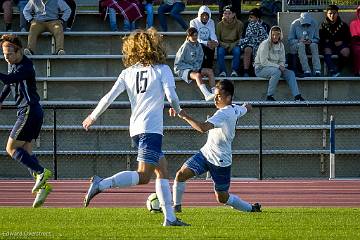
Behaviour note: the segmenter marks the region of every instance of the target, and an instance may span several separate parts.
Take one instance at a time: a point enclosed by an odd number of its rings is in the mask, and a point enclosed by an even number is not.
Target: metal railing
[[[316,10],[323,11],[329,4],[333,4],[337,5],[340,9],[351,9],[355,10],[360,3],[360,1],[356,0],[282,0],[282,11],[301,11]]]
[[[263,179],[263,161],[264,156],[272,154],[286,155],[291,154],[300,154],[304,155],[311,154],[319,154],[323,157],[329,154],[328,138],[329,124],[328,107],[340,107],[341,109],[349,107],[358,109],[360,106],[360,102],[356,101],[348,102],[333,102],[321,101],[319,102],[252,102],[252,103],[257,120],[257,124],[244,124],[237,126],[237,130],[252,130],[258,133],[253,135],[258,138],[258,145],[257,149],[233,149],[233,155],[258,155],[258,178]],[[77,151],[71,150],[59,150],[59,144],[57,134],[61,131],[72,131],[81,130],[81,125],[69,125],[59,124],[58,119],[58,111],[63,110],[71,110],[90,109],[95,106],[96,102],[43,102],[44,109],[49,110],[53,112],[53,125],[48,124],[43,126],[43,131],[52,131],[52,149],[44,151],[34,151],[35,153],[47,155],[52,155],[52,162],[55,178],[57,180],[58,172],[58,156],[70,154],[87,155],[91,154],[104,155],[112,154],[129,155],[136,155],[137,151],[131,150],[81,150]],[[323,132],[321,148],[306,149],[308,148],[286,149],[277,148],[272,149],[264,141],[264,131],[274,131],[270,134],[277,134],[282,131],[289,131],[287,130],[300,131],[311,131],[315,130]],[[269,120],[272,116],[268,115],[269,113],[264,114],[264,110],[284,108],[286,109],[299,108],[319,108],[322,112],[323,124],[273,124]],[[213,104],[199,101],[190,101],[186,102],[181,102],[182,108],[213,108]],[[128,131],[128,126],[101,125],[99,126],[94,126],[93,131]],[[342,154],[360,154],[360,145],[357,147],[349,147],[339,148],[337,153]],[[338,129],[359,131],[360,126],[351,122],[344,124],[339,123],[336,127]],[[130,109],[130,102],[115,102],[108,108],[113,109]],[[166,154],[193,154],[197,151],[192,149],[190,150],[169,150],[163,152]],[[165,130],[194,131],[188,126],[164,126]],[[0,130],[9,129],[12,125],[1,125]],[[4,105],[2,109],[13,109],[15,106]],[[331,113],[336,116],[336,112]],[[3,150],[2,154],[7,154]]]

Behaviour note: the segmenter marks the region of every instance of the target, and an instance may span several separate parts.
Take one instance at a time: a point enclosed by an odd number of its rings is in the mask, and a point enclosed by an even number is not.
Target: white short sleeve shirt
[[[209,162],[217,166],[225,167],[232,164],[232,142],[235,136],[236,126],[238,118],[246,114],[247,108],[243,106],[233,104],[217,110],[213,116],[206,121],[214,125],[213,129],[209,130],[208,135],[207,142],[200,150]]]

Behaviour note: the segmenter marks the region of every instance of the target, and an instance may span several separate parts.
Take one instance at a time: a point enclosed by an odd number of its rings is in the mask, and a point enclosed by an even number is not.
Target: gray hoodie
[[[319,43],[319,29],[318,24],[314,18],[312,18],[310,13],[306,12],[305,13],[301,13],[300,18],[297,19],[293,21],[290,27],[290,31],[288,37],[288,41],[290,45],[293,45],[298,43],[301,38],[312,40],[310,41],[314,43]]]
[[[270,30],[268,39],[265,40],[260,44],[256,55],[254,64],[255,68],[258,67],[274,67],[279,68],[280,65],[285,66],[286,59],[285,54],[285,50],[283,42],[282,43],[283,37],[283,33],[281,29],[281,34],[279,42],[277,44],[273,44],[271,40],[271,33],[273,28],[276,27],[280,27],[278,26],[273,26]]]
[[[186,40],[179,49],[176,54],[174,65],[174,72],[185,81],[188,81],[188,75],[190,71],[199,71],[201,68],[202,63],[204,54],[201,46],[199,42],[194,43],[187,40]]]
[[[71,11],[70,7],[66,4],[64,0],[48,0],[44,4],[42,0],[30,0],[26,5],[23,11],[24,16],[27,21],[32,21],[30,20],[34,19],[41,22],[56,20],[60,19],[60,12],[61,14],[62,12],[62,16],[61,18],[63,21],[67,21],[70,16],[71,12]]]

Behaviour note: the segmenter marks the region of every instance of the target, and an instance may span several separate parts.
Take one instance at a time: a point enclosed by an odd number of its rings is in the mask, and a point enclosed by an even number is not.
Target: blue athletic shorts
[[[34,139],[38,138],[43,122],[43,118],[44,114],[41,105],[32,105],[24,107],[18,109],[17,114],[17,119],[10,133],[10,137],[15,140],[30,142]]]
[[[231,173],[231,166],[225,167],[216,166],[209,162],[207,160],[204,155],[200,152],[198,152],[198,153],[189,158],[184,164],[187,168],[191,169],[196,175],[200,175],[205,173],[205,172],[209,171],[211,176],[214,183],[214,187],[215,191],[219,192],[228,191],[230,187]]]
[[[138,148],[138,152],[137,161],[141,161],[157,166],[159,165],[159,161],[164,155],[161,149],[162,147],[162,136],[161,134],[151,133],[143,133],[132,137],[132,141],[134,146]]]

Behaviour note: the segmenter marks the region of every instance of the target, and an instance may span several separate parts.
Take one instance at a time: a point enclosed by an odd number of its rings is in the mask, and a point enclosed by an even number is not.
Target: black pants
[[[66,4],[70,7],[71,11],[71,13],[69,19],[67,20],[66,27],[71,29],[75,19],[76,11],[76,4],[75,0],[65,0]]]
[[[202,66],[202,68],[213,68],[214,58],[215,53],[215,49],[210,49],[210,48],[203,44],[202,45],[201,43],[204,54],[204,56]]]

